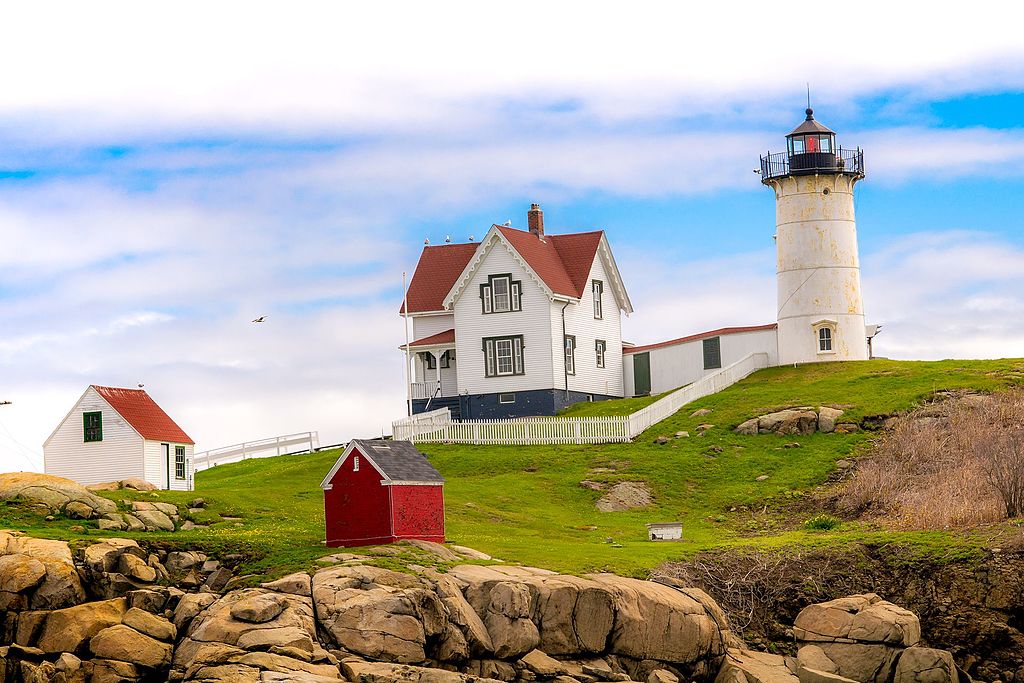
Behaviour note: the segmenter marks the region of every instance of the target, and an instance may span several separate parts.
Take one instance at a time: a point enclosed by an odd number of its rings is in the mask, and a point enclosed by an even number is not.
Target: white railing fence
[[[194,454],[193,462],[195,471],[201,471],[214,466],[255,458],[269,457],[315,451],[320,447],[318,431],[310,431],[273,437],[231,445]]]
[[[630,441],[650,427],[672,415],[685,405],[701,398],[715,393],[768,366],[768,353],[753,353],[745,358],[672,393],[629,416],[583,417],[536,417],[500,420],[479,420],[453,421],[449,410],[445,408],[397,420],[392,425],[394,439],[425,443],[454,443],[480,445],[526,445],[618,443]]]
[[[672,415],[685,405],[701,398],[718,392],[745,378],[754,372],[768,367],[769,358],[767,353],[754,353],[714,373],[706,376],[664,397],[629,416],[629,431],[631,438],[637,436],[650,427]]]

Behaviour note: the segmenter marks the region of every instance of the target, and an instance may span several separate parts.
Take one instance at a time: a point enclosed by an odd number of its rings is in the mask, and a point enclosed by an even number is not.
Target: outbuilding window
[[[185,446],[177,445],[179,446],[175,446],[175,478],[179,480],[184,480],[186,477],[186,451]]]
[[[353,458],[353,472],[358,472],[360,468],[360,459],[358,455],[354,455]]]
[[[84,442],[97,442],[102,441],[102,412],[98,411],[94,412],[83,412]]]
[[[703,340],[703,351],[704,369],[717,369],[722,367],[721,359],[720,338],[718,336]]]
[[[516,336],[484,338],[483,343],[483,348],[485,359],[485,377],[517,375],[524,375],[523,349],[523,338],[520,334]]]
[[[481,286],[482,310],[484,314],[512,312],[521,310],[522,286],[521,281],[513,280],[511,274],[490,275],[487,283]]]
[[[606,341],[602,340],[595,340],[596,364],[597,368],[605,368]]]

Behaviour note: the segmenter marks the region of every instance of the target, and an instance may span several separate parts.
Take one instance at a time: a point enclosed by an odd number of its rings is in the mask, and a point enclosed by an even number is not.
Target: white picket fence
[[[629,416],[585,417],[537,417],[497,420],[477,420],[453,421],[447,407],[395,421],[392,425],[393,439],[424,443],[454,443],[480,445],[528,445],[617,443],[628,442],[655,424],[674,414],[686,404],[717,392],[768,366],[768,353],[753,353],[745,358],[672,393]]]
[[[312,451],[320,447],[318,432],[312,431],[301,433],[284,435],[236,444],[194,454],[193,465],[195,471],[201,471],[217,465],[241,461],[246,459],[268,457]]]

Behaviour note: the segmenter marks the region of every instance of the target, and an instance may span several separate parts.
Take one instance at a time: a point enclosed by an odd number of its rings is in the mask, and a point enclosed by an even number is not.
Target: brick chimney
[[[531,208],[528,212],[528,222],[529,232],[540,237],[544,237],[544,227],[543,212],[541,209],[539,204],[532,204]]]

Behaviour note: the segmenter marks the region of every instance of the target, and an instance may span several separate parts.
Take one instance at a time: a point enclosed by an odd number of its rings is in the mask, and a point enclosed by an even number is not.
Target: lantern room
[[[835,144],[835,133],[825,126],[814,119],[812,108],[806,108],[806,120],[791,132],[787,137],[787,145],[791,171],[795,171],[815,169],[834,169],[836,165]]]
[[[863,154],[859,148],[853,150],[836,147],[836,133],[813,118],[813,110],[809,107],[805,110],[806,119],[787,136],[787,151],[783,153],[769,154],[761,157],[761,169],[762,181],[767,183],[774,177],[823,173],[843,173],[853,175],[861,179],[864,175]]]

